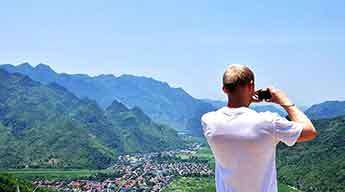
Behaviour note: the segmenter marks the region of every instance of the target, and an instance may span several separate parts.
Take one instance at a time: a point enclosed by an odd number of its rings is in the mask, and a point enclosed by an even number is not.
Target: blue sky
[[[251,67],[256,75],[257,88],[272,85],[282,89],[298,104],[308,105],[326,100],[345,99],[345,0],[321,1],[316,0],[294,1],[142,1],[61,1],[2,1],[0,8],[0,63],[18,64],[26,61],[32,64],[46,63],[58,72],[85,73],[92,75],[112,73],[116,75],[129,74],[148,76],[164,81],[175,87],[182,87],[193,96],[198,98],[225,99],[221,91],[221,75],[229,63],[243,63]]]

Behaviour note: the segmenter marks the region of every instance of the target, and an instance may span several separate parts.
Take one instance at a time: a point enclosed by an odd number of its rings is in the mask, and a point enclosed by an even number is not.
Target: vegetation
[[[319,133],[318,137],[313,141],[297,144],[291,148],[281,145],[279,147],[278,152],[278,173],[280,181],[295,186],[304,191],[322,192],[333,191],[331,192],[345,191],[345,149],[344,145],[345,141],[345,116],[332,119],[326,119],[314,121],[314,124]]]
[[[155,123],[138,108],[129,109],[116,101],[104,111],[97,103],[88,99],[79,99],[67,90],[56,84],[44,85],[20,74],[11,74],[1,69],[0,72],[0,168],[22,168],[26,167],[37,168],[103,168],[108,166],[122,153],[155,151],[183,146],[183,142],[178,136],[175,130]]]
[[[197,192],[195,191],[204,192],[215,192],[215,182],[213,177],[176,177],[178,178],[174,178],[172,182],[161,191],[164,192],[172,192],[170,191],[179,192]]]
[[[32,180],[43,179],[52,180],[71,179],[77,179],[82,178],[93,177],[99,174],[111,174],[112,172],[108,170],[99,170],[77,169],[66,170],[60,169],[13,169],[11,170],[6,170],[0,171],[0,174],[7,174],[12,175],[15,177],[27,180]]]
[[[215,162],[211,149],[209,147],[203,146],[205,147],[201,147],[199,151],[194,155],[195,157],[202,160],[206,160],[208,162],[210,167],[214,170],[215,168]]]
[[[65,176],[69,177],[92,176],[94,172],[85,169],[98,169],[107,167],[114,161],[119,154],[139,152],[156,151],[181,147],[184,143],[174,130],[166,126],[153,122],[150,118],[189,130],[189,133],[200,136],[200,114],[215,108],[204,101],[199,101],[191,97],[181,89],[174,89],[164,83],[148,78],[126,75],[119,77],[104,75],[96,77],[90,77],[86,75],[69,75],[56,73],[47,66],[41,65],[34,68],[27,64],[16,67],[9,65],[0,67],[6,69],[0,71],[0,168],[5,169],[11,168],[18,169],[10,172],[24,178],[34,175],[50,178]],[[345,191],[345,146],[345,116],[336,117],[344,114],[344,102],[333,101],[312,106],[306,113],[313,119],[337,117],[333,119],[321,119],[314,122],[320,134],[314,141],[298,144],[291,148],[280,144],[278,150],[278,173],[279,181],[306,191]],[[209,148],[205,147],[193,155],[180,154],[177,160],[193,159],[199,161],[208,161],[214,169],[214,160]],[[209,178],[180,178],[176,182],[187,183]],[[41,168],[36,172],[32,170],[21,170],[26,167],[33,168]],[[42,168],[54,168],[54,170],[42,170]],[[125,105],[113,99],[120,99]],[[280,190],[284,190],[284,185],[280,185]],[[195,142],[190,137],[188,142]],[[8,183],[12,182],[13,178],[9,178]],[[18,73],[26,74],[31,77],[24,76]],[[56,170],[61,168],[70,170]]]
[[[19,179],[9,174],[0,174],[0,192],[18,192],[16,191],[25,192],[34,192],[32,191],[39,192],[52,192],[54,191],[49,189],[37,188],[32,185],[32,184],[22,179]]]
[[[156,122],[168,125],[178,130],[201,136],[200,121],[201,114],[214,109],[212,105],[206,102],[196,99],[191,96],[181,88],[172,88],[167,83],[155,80],[151,78],[134,76],[135,75],[122,75],[118,77],[111,75],[101,75],[94,77],[82,74],[59,74],[52,70],[49,66],[42,64],[32,67],[28,62],[17,66],[9,65],[1,65],[0,68],[12,73],[14,72],[24,74],[36,81],[46,84],[55,83],[67,89],[80,98],[88,98],[96,101],[103,109],[107,108],[116,99],[120,101],[130,108],[138,106]]]

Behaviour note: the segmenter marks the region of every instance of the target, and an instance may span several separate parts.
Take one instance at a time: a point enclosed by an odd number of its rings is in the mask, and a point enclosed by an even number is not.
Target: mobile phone
[[[259,100],[264,100],[271,99],[272,96],[269,90],[270,89],[267,89],[263,90],[265,89],[261,89],[257,91],[257,95]]]

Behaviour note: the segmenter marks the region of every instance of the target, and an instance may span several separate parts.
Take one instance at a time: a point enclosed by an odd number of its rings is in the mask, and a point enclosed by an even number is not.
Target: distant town
[[[37,180],[33,181],[33,184],[38,187],[51,188],[59,191],[68,192],[105,192],[116,191],[121,192],[138,191],[142,192],[155,191],[160,191],[173,180],[174,177],[181,176],[196,176],[203,177],[212,176],[213,172],[208,163],[193,156],[200,148],[200,144],[196,144],[186,149],[158,152],[131,154],[119,156],[115,164],[106,170],[109,170],[109,174],[93,178],[70,180]],[[190,158],[182,158],[184,157],[192,157]]]

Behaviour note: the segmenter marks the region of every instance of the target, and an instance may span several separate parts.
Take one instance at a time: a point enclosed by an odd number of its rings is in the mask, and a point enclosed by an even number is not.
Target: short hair
[[[242,64],[230,64],[224,73],[223,78],[223,86],[231,92],[233,92],[239,86],[243,86],[248,84],[249,82],[253,80],[254,82],[254,73],[246,66]]]

